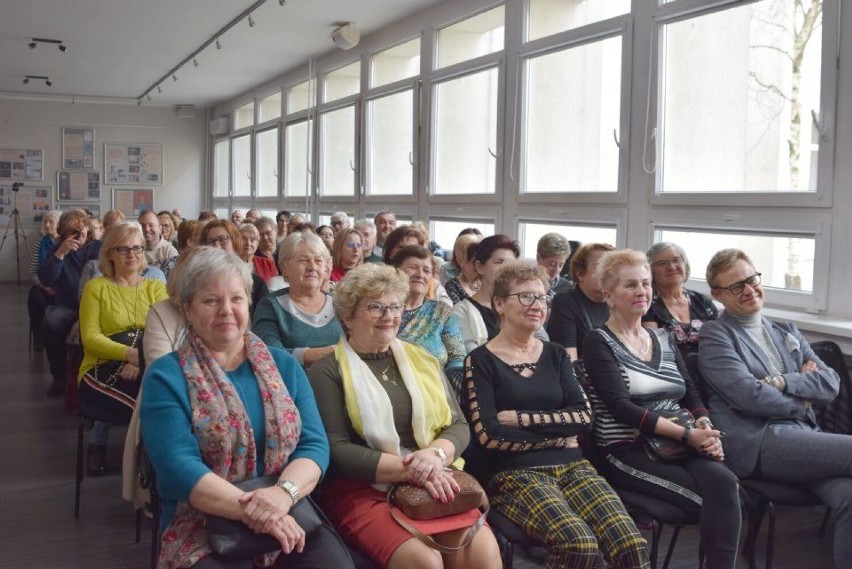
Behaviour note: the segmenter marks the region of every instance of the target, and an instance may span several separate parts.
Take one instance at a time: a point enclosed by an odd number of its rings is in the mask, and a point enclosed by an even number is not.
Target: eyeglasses
[[[362,247],[362,243],[349,242],[344,244],[344,246],[354,251],[360,250]]]
[[[752,288],[757,287],[761,282],[761,277],[762,273],[756,273],[746,279],[734,283],[728,286],[721,286],[711,287],[712,289],[721,290],[727,290],[734,295],[739,295],[743,293],[746,285]]]
[[[144,251],[144,247],[140,245],[130,247],[126,246],[114,247],[112,250],[122,256],[127,256],[130,252],[134,255],[139,255]]]
[[[683,257],[679,256],[675,256],[666,260],[662,260],[656,261],[652,264],[653,268],[664,268],[670,265],[681,265],[684,261]]]
[[[231,237],[227,235],[221,235],[214,238],[209,238],[205,240],[205,244],[212,247],[219,246],[224,246],[231,241]]]
[[[341,221],[331,221],[330,225],[333,226],[340,226],[344,225],[344,221],[340,220]]]
[[[404,305],[400,303],[395,303],[387,304],[376,302],[372,302],[367,304],[365,308],[370,315],[376,318],[384,316],[385,312],[389,310],[391,314],[395,319],[402,315],[404,309]]]
[[[518,293],[511,293],[505,296],[509,297],[512,296],[516,296],[520,304],[526,307],[531,307],[537,301],[546,308],[550,308],[552,301],[552,297],[545,295],[538,296],[531,292],[520,292]]]

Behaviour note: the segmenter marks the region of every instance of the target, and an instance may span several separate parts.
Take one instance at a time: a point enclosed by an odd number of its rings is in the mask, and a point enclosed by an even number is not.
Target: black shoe
[[[63,377],[63,379],[53,378],[51,385],[47,391],[47,395],[51,397],[58,396],[64,394],[65,390],[65,381]]]
[[[88,448],[87,457],[87,474],[92,477],[101,476],[107,474],[106,455],[106,445],[92,445],[90,444]]]

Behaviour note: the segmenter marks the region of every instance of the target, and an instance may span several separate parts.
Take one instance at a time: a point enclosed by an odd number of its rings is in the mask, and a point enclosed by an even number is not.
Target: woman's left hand
[[[439,457],[430,449],[421,449],[405,456],[402,460],[403,465],[407,467],[407,480],[408,482],[422,487],[435,473],[443,470],[444,465]]]
[[[124,380],[129,381],[137,381],[139,377],[140,369],[136,366],[127,362],[121,369],[119,373],[119,377]]]
[[[292,505],[292,499],[280,488],[273,486],[244,493],[238,500],[243,508],[243,522],[256,533],[270,533],[273,527],[287,516]]]
[[[711,437],[704,440],[701,444],[701,451],[704,456],[720,462],[724,462],[724,455],[721,438]],[[701,429],[711,430],[713,429],[709,425],[703,425],[697,428]]]
[[[497,419],[499,424],[508,426],[519,427],[518,420],[518,415],[516,411],[506,410],[497,412]]]

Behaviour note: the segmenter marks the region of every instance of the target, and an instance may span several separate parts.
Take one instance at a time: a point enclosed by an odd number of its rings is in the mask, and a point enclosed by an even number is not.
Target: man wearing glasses
[[[343,229],[348,229],[350,225],[348,214],[344,212],[337,212],[332,215],[330,219],[330,223],[332,231],[335,236]]]
[[[761,275],[745,253],[736,249],[725,249],[715,254],[708,265],[706,275],[713,298],[724,305],[725,311],[718,320],[706,323],[701,330],[699,344],[699,367],[701,375],[712,391],[709,402],[715,427],[725,433],[726,463],[739,478],[751,477],[807,487],[832,509],[836,519],[834,549],[836,567],[843,567],[852,554],[852,436],[821,432],[812,407],[826,405],[834,399],[839,389],[839,376],[818,358],[794,324],[787,322],[773,322],[761,315],[765,293],[761,285]]]

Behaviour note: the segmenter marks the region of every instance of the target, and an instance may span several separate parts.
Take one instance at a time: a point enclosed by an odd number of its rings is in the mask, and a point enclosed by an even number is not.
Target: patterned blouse
[[[450,306],[443,302],[426,299],[421,307],[410,311],[406,310],[402,315],[398,338],[420,346],[436,357],[445,369],[462,368],[466,352],[459,327]]]
[[[694,290],[683,289],[689,303],[690,322],[680,322],[672,315],[661,298],[655,293],[650,309],[643,318],[643,322],[654,322],[659,328],[664,329],[673,333],[679,349],[684,356],[689,352],[697,352],[698,346],[699,333],[704,322],[718,319],[718,310],[710,298]]]

